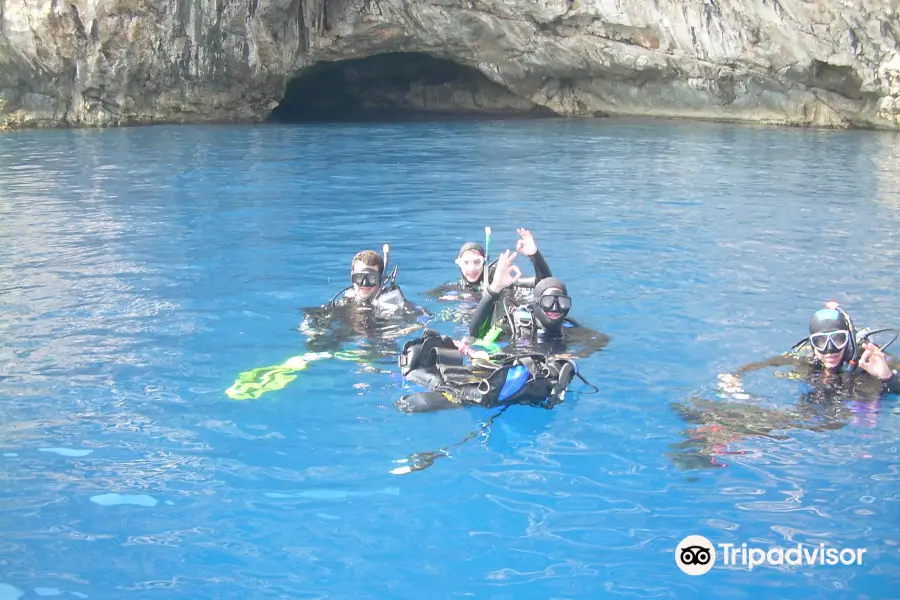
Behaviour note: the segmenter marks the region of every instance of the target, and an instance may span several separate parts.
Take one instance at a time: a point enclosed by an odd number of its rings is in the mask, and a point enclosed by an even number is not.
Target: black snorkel
[[[858,335],[855,352],[849,361],[849,372],[855,371],[858,366],[860,360],[865,351],[864,345],[869,343],[871,337],[877,334],[892,331],[894,334],[893,338],[882,346],[875,345],[882,351],[894,343],[900,336],[900,330],[893,328],[883,328],[873,330],[865,327]]]

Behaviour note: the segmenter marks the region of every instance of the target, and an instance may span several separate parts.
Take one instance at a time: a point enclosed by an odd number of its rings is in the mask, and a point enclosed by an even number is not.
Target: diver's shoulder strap
[[[338,297],[350,290],[354,286],[350,286],[346,287],[336,293],[331,299],[325,306],[333,306],[338,299]]]

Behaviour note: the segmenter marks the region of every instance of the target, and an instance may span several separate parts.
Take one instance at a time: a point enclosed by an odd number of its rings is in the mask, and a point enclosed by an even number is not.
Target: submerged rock
[[[261,121],[289,95],[276,117],[295,118],[340,105],[348,111],[385,109],[464,114],[554,114],[566,116],[631,115],[725,119],[809,126],[842,127],[855,126],[900,129],[900,27],[896,0],[416,0],[0,0],[0,126],[111,125],[170,122]]]

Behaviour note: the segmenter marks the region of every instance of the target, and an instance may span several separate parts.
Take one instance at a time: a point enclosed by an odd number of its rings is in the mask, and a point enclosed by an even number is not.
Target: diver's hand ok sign
[[[517,242],[517,252],[520,252],[527,256],[533,256],[537,251],[537,246],[532,234],[528,229],[520,228],[516,230],[520,238]]]
[[[512,264],[517,256],[517,254],[507,249],[499,256],[493,278],[487,289],[494,295],[501,293],[504,289],[517,282],[521,276],[521,272],[519,268]]]
[[[891,378],[892,372],[884,352],[875,344],[869,343],[864,346],[865,349],[859,361],[859,366],[875,377],[882,380],[887,380]]]

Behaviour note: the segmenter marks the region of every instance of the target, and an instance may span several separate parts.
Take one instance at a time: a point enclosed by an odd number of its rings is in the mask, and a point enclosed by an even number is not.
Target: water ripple
[[[760,371],[744,378],[749,399],[722,398],[714,388],[718,374],[778,353],[802,337],[812,309],[835,297],[866,325],[896,325],[900,216],[900,137],[872,132],[820,132],[692,123],[553,121],[237,127],[163,127],[25,132],[0,136],[0,399],[0,468],[3,474],[0,596],[117,598],[262,596],[284,598],[457,596],[483,598],[654,597],[887,597],[898,574],[896,519],[900,422],[893,402],[811,404],[791,380]],[[488,410],[401,415],[392,406],[399,393],[392,358],[372,372],[347,361],[318,361],[284,387],[253,402],[233,402],[223,394],[239,373],[304,353],[300,307],[321,305],[347,284],[349,261],[356,251],[388,243],[406,295],[425,304],[424,291],[458,276],[453,260],[460,245],[492,227],[491,253],[516,246],[516,226],[531,227],[554,273],[568,283],[576,319],[611,336],[610,346],[578,364],[599,393],[572,393],[555,410],[511,409],[481,432]],[[861,569],[765,569],[763,575],[721,565],[707,578],[686,578],[674,565],[674,547],[687,534],[733,543],[867,545],[872,560]],[[388,473],[398,456],[449,447],[431,468],[398,479]],[[822,269],[822,256],[859,257],[859,235],[865,231],[868,253],[849,268]],[[433,321],[430,326],[459,337],[465,323]]]

